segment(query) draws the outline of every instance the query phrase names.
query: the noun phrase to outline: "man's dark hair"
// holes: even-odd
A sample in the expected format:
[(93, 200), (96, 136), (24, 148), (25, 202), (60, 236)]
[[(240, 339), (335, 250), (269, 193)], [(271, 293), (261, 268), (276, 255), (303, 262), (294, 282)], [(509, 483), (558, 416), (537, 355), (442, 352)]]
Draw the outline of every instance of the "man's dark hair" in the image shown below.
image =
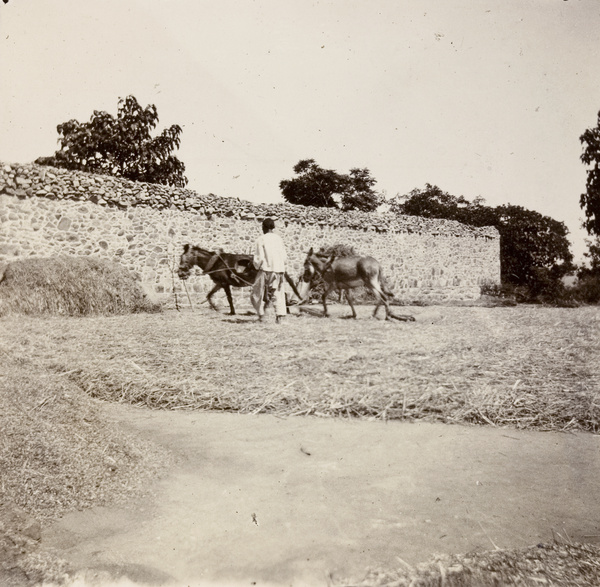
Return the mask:
[(275, 228), (275, 223), (273, 219), (271, 218), (266, 218), (263, 220), (262, 227), (263, 233), (267, 233)]

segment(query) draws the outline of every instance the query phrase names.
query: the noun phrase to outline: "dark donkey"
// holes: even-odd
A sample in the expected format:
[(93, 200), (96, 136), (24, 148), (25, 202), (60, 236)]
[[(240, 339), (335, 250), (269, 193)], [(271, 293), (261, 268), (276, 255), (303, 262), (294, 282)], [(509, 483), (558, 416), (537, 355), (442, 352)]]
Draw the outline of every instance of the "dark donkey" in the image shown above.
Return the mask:
[[(208, 275), (215, 285), (208, 294), (206, 299), (211, 307), (218, 311), (211, 298), (219, 289), (224, 289), (230, 308), (230, 314), (235, 316), (235, 312), (230, 287), (247, 287), (252, 286), (257, 274), (257, 270), (253, 264), (253, 256), (246, 254), (236, 254), (210, 251), (201, 247), (185, 244), (183, 253), (180, 258), (178, 276), (183, 280), (188, 278), (192, 269), (196, 265), (202, 269), (204, 275)], [(286, 272), (285, 277), (296, 295), (300, 298), (298, 291)]]
[(350, 291), (357, 287), (364, 286), (376, 296), (378, 301), (372, 317), (376, 317), (380, 305), (384, 305), (386, 312), (386, 320), (393, 318), (406, 321), (414, 321), (414, 317), (407, 315), (396, 315), (391, 312), (388, 301), (393, 297), (393, 293), (385, 288), (383, 281), (381, 267), (377, 260), (369, 256), (365, 257), (353, 256), (336, 258), (335, 254), (329, 255), (321, 253), (314, 253), (312, 247), (305, 260), (302, 281), (304, 285), (304, 297), (306, 297), (314, 276), (318, 273), (323, 279), (327, 285), (322, 297), (324, 316), (328, 316), (326, 298), (332, 290), (337, 289), (346, 293), (346, 298), (352, 310), (352, 318), (357, 317)]

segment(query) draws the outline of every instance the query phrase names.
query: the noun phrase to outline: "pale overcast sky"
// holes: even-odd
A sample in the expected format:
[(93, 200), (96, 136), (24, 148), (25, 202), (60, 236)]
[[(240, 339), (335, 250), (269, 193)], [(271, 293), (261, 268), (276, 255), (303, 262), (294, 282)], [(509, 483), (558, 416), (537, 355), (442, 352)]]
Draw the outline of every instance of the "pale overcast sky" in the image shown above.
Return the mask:
[(323, 167), (346, 173), (353, 167), (367, 167), (378, 182), (376, 188), (392, 196), (429, 183), (471, 200), (481, 195), (491, 205), (518, 204), (567, 223), (577, 260), (585, 249), (578, 196), (585, 190), (585, 168), (580, 161), (582, 131), (596, 125), (600, 102), (600, 2), (596, 0), (168, 0), (11, 0), (0, 5), (0, 161), (30, 162), (57, 149), (56, 125), (70, 119), (87, 121), (95, 108), (116, 114), (118, 98), (133, 94), (142, 105), (157, 104), (161, 129), (177, 122), (184, 129), (179, 157), (185, 164), (190, 189), (259, 202), (282, 202), (278, 183), (293, 176), (292, 167), (302, 158), (313, 158)]

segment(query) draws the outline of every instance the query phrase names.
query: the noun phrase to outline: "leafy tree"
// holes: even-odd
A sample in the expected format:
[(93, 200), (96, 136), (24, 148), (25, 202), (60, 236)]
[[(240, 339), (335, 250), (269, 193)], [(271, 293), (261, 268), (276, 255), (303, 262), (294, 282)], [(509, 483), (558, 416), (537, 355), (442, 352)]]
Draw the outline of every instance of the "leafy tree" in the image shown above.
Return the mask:
[(376, 183), (375, 179), (371, 177), (368, 168), (354, 168), (350, 170), (349, 179), (346, 189), (342, 195), (341, 206), (343, 211), (354, 210), (358, 210), (366, 212), (372, 212), (381, 204), (382, 198), (374, 191), (373, 187)]
[(580, 206), (585, 211), (586, 219), (583, 224), (584, 228), (591, 234), (600, 235), (600, 113), (599, 111), (597, 127), (586, 130), (580, 137), (580, 141), (586, 145), (582, 154), (581, 159), (584, 164), (593, 166), (587, 172), (586, 192), (580, 196)]
[(290, 203), (299, 205), (323, 207), (337, 207), (333, 194), (341, 194), (345, 186), (344, 177), (332, 170), (326, 170), (317, 165), (313, 159), (299, 161), (292, 170), (299, 176), (290, 180), (282, 180), (279, 185), (284, 198)]
[(282, 180), (279, 185), (285, 200), (293, 204), (321, 207), (338, 207), (338, 203), (334, 196), (339, 196), (340, 203), (339, 207), (343, 210), (358, 210), (369, 212), (375, 210), (380, 203), (380, 198), (373, 189), (376, 180), (371, 177), (368, 169), (353, 168), (349, 174), (340, 174), (333, 170), (324, 169), (317, 164), (314, 159), (306, 159), (298, 162), (293, 169), (297, 177), (287, 180)]
[(589, 251), (583, 254), (587, 259), (587, 264), (579, 267), (577, 275), (579, 280), (572, 292), (575, 299), (584, 303), (591, 304), (600, 304), (600, 236), (596, 236), (595, 241), (585, 240)]
[(396, 196), (390, 200), (390, 211), (399, 214), (413, 215), (430, 218), (442, 218), (456, 221), (475, 226), (491, 226), (496, 224), (497, 217), (493, 209), (483, 204), (483, 198), (477, 198), (471, 203), (462, 196), (457, 197), (442, 191), (439, 187), (427, 183), (424, 190), (416, 188), (404, 196)]
[(431, 218), (438, 218), (455, 219), (459, 203), (463, 201), (462, 196), (458, 198), (442, 191), (439, 187), (426, 183), (424, 191), (416, 188), (404, 196), (397, 196), (390, 201), (391, 211), (400, 214), (412, 215)]
[(578, 276), (581, 280), (581, 278), (593, 276), (600, 278), (600, 236), (597, 236), (594, 241), (588, 240), (585, 241), (588, 248), (588, 251), (584, 253), (584, 256), (589, 264), (579, 267)]
[(573, 269), (573, 259), (567, 238), (568, 230), (564, 223), (519, 206), (506, 205), (493, 208), (485, 205), (482, 197), (470, 202), (461, 196), (457, 197), (444, 192), (436, 186), (427, 183), (424, 190), (414, 189), (409, 194), (391, 199), (390, 210), (395, 213), (453, 220), (473, 226), (494, 226), (498, 229), (501, 239), (501, 277), (503, 282), (518, 285), (525, 285), (533, 289), (542, 283), (558, 280), (564, 275)]
[(70, 169), (117, 176), (133, 180), (182, 187), (188, 183), (184, 174), (185, 166), (178, 158), (170, 153), (180, 145), (181, 126), (174, 125), (162, 131), (160, 135), (153, 137), (149, 134), (158, 124), (158, 116), (156, 106), (152, 104), (143, 109), (133, 95), (119, 100), (117, 117), (103, 111), (95, 110), (89, 122), (81, 123), (74, 119), (58, 125), (60, 149), (51, 157), (39, 157), (35, 163)]
[(568, 239), (568, 230), (565, 224), (536, 212), (514, 205), (503, 205), (494, 209), (498, 219), (495, 225), (501, 235), (501, 272), (503, 281), (517, 285), (534, 286), (543, 274), (544, 278), (556, 281), (574, 269), (573, 260)]

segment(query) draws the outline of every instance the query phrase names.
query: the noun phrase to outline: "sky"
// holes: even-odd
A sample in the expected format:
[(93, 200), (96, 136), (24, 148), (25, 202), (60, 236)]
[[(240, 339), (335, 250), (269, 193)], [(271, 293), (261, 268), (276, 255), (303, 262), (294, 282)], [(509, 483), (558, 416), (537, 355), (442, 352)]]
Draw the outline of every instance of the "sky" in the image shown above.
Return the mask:
[(0, 4), (0, 161), (26, 163), (58, 149), (56, 125), (70, 119), (87, 122), (95, 109), (117, 114), (117, 100), (133, 94), (142, 105), (155, 104), (160, 118), (157, 131), (176, 123), (183, 128), (178, 156), (185, 164), (190, 190), (259, 202), (283, 202), (278, 182), (294, 177), (293, 166), (302, 159), (314, 159), (322, 167), (347, 174), (352, 167), (368, 168), (377, 182), (374, 188), (390, 197), (432, 184), (456, 196), (485, 199), (487, 205), (516, 204), (566, 223), (577, 262), (586, 248), (579, 197), (585, 191), (586, 169), (581, 160), (581, 133), (597, 124), (600, 107), (600, 1), (592, 0), (171, 0), (12, 0)]

